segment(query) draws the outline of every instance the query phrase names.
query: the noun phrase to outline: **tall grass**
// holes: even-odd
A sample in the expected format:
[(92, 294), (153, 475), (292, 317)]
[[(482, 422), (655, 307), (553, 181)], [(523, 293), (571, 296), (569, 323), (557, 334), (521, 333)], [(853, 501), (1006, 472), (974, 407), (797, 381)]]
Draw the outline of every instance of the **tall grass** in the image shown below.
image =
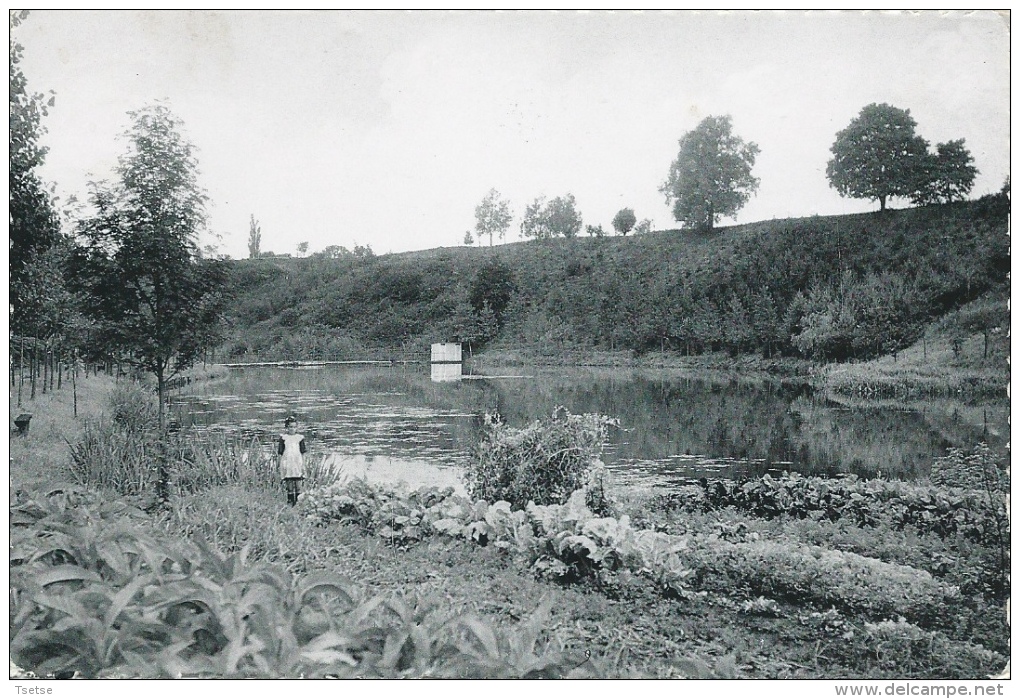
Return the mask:
[(80, 441), (71, 445), (71, 472), (77, 483), (90, 488), (109, 489), (125, 495), (148, 496), (155, 493), (159, 462), (164, 461), (168, 472), (170, 493), (180, 495), (198, 492), (216, 486), (237, 485), (250, 490), (265, 491), (279, 488), (274, 455), (255, 439), (245, 439), (219, 433), (201, 433), (190, 431), (166, 435), (156, 430), (133, 430), (116, 421), (102, 419), (85, 422)]
[(114, 422), (133, 432), (153, 431), (159, 427), (158, 399), (143, 384), (125, 381), (117, 384), (110, 392), (108, 399), (109, 412)]
[(263, 490), (255, 491), (236, 485), (219, 485), (198, 493), (173, 498), (169, 512), (163, 516), (162, 524), (169, 533), (188, 538), (200, 537), (224, 553), (234, 553), (246, 548), (249, 559), (282, 565), (293, 572), (325, 567), (336, 548), (328, 539), (327, 532), (286, 504), (282, 498)]
[(197, 492), (218, 486), (235, 485), (251, 490), (268, 491), (278, 488), (278, 475), (275, 455), (254, 439), (246, 439), (221, 433), (204, 433), (185, 432), (173, 435), (169, 441), (169, 459), (171, 479), (180, 493)]
[[(255, 492), (272, 492), (280, 489), (275, 454), (270, 447), (253, 438), (245, 438), (220, 432), (189, 430), (174, 432), (161, 431), (158, 424), (158, 405), (156, 397), (142, 385), (126, 382), (111, 388), (108, 398), (109, 416), (84, 420), (79, 438), (69, 441), (71, 456), (69, 467), (72, 476), (80, 485), (146, 498), (156, 494), (160, 463), (166, 466), (169, 494), (181, 496), (223, 486), (235, 486)], [(328, 485), (341, 475), (323, 458), (310, 457), (307, 471), (309, 481), (317, 485)]]

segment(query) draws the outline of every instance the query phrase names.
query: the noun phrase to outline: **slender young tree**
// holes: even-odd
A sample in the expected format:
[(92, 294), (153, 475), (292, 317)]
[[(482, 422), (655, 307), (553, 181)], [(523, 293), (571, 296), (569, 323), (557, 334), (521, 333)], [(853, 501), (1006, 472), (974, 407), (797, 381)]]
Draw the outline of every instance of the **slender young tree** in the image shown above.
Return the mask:
[(47, 294), (48, 289), (35, 283), (41, 278), (31, 267), (46, 263), (36, 260), (59, 241), (59, 221), (50, 195), (38, 174), (38, 168), (43, 164), (47, 150), (39, 141), (45, 130), (41, 122), (56, 99), (51, 92), (49, 97), (30, 91), (21, 66), (23, 48), (14, 38), (14, 32), (28, 15), (28, 11), (12, 11), (10, 15), (9, 62), (9, 237), (10, 309), (12, 330), (19, 335), (34, 335), (37, 331), (27, 305), (30, 297)]
[(250, 226), (248, 242), (249, 258), (254, 259), (260, 258), (261, 252), (261, 228), (260, 223), (256, 220), (252, 213), (250, 220)]
[(493, 238), (494, 234), (502, 240), (509, 228), (512, 217), (509, 202), (503, 198), (496, 189), (491, 189), (481, 203), (476, 207), (475, 212), (476, 221), (475, 232), (480, 243), (483, 236), (488, 234), (490, 247), (493, 245)]
[(644, 218), (633, 227), (632, 231), (634, 235), (644, 235), (650, 233), (654, 224), (654, 222), (650, 219)]
[(165, 106), (156, 104), (130, 114), (133, 124), (126, 134), (130, 146), (118, 166), (119, 182), (92, 186), (93, 215), (79, 222), (81, 244), (71, 261), (84, 299), (84, 310), (104, 339), (102, 348), (107, 358), (128, 363), (154, 375), (157, 384), (160, 426), (164, 424), (166, 383), (192, 365), (216, 340), (226, 277), (222, 260), (200, 258), (197, 242), (198, 234), (205, 224), (205, 195), (198, 185), (194, 146), (182, 136), (182, 122)]

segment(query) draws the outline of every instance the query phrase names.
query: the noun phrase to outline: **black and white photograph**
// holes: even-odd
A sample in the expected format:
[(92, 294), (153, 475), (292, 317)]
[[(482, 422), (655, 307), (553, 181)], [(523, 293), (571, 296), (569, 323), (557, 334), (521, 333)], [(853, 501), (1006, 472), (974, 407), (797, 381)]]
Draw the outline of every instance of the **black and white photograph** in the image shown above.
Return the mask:
[(796, 696), (1008, 696), (1011, 566), (1010, 493), (1010, 10), (47, 10), (9, 10), (9, 691), (19, 694), (126, 696), (234, 692), (223, 680), (286, 680), (265, 691), (373, 693), (395, 689), (340, 680), (434, 679), (426, 693), (487, 691), (481, 680), (630, 680), (657, 694), (774, 691)]

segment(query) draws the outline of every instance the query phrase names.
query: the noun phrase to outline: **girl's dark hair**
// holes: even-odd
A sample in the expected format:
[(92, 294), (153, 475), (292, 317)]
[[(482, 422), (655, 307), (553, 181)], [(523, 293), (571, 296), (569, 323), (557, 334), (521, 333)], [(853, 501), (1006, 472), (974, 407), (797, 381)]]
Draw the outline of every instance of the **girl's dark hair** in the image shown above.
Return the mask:
[(284, 421), (284, 426), (289, 426), (296, 423), (297, 419), (293, 416), (288, 416)]

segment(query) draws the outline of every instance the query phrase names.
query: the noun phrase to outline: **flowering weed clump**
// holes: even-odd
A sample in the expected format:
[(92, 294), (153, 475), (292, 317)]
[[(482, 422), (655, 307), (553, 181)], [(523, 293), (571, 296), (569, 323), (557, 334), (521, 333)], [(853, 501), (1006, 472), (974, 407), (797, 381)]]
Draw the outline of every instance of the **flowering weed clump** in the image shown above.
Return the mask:
[[(589, 485), (592, 480), (602, 477), (600, 457), (609, 427), (618, 424), (616, 420), (597, 414), (576, 415), (558, 407), (548, 421), (537, 420), (523, 429), (510, 427), (492, 415), (485, 415), (485, 432), (467, 469), (466, 478), (467, 491), (472, 498), (492, 502), (501, 500), (509, 502), (514, 508), (524, 508), (529, 501), (539, 505), (564, 504), (572, 493)], [(603, 487), (589, 489), (591, 500), (588, 504), (601, 514), (607, 514), (609, 507)]]
[(929, 478), (932, 483), (939, 486), (1000, 493), (1008, 493), (1010, 488), (1008, 473), (996, 463), (995, 457), (988, 445), (982, 442), (969, 449), (954, 447), (949, 448), (946, 455), (935, 459), (932, 466)]

